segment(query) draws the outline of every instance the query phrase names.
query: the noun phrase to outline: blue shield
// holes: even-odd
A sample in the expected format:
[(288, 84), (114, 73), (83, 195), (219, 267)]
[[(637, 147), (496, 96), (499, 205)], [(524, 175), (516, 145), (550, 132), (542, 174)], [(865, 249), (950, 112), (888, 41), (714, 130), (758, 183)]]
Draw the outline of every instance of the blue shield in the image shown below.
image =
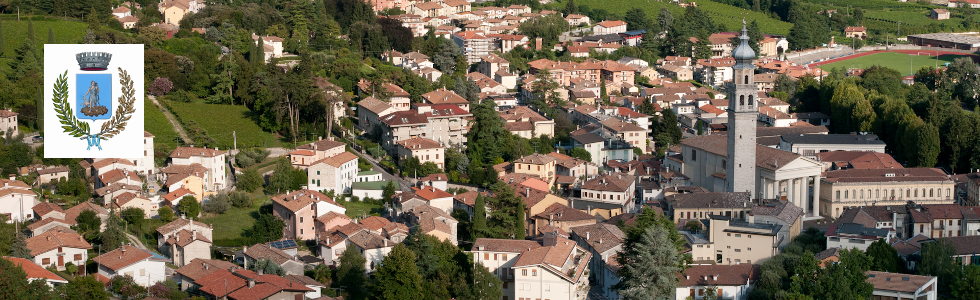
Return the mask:
[(76, 79), (75, 83), (76, 89), (76, 104), (75, 108), (77, 118), (94, 120), (109, 119), (112, 115), (112, 98), (111, 94), (112, 88), (112, 74), (76, 74)]

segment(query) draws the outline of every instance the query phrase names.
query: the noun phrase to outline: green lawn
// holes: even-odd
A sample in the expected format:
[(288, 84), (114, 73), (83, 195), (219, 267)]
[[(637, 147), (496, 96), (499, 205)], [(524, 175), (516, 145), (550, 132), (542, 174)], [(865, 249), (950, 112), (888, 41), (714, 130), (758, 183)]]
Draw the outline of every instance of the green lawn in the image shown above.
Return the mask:
[[(714, 22), (724, 24), (724, 28), (728, 31), (735, 31), (740, 30), (743, 17), (747, 21), (757, 20), (763, 32), (767, 34), (786, 35), (793, 24), (774, 19), (762, 13), (743, 9), (726, 4), (708, 1), (697, 1), (698, 7), (712, 16)], [(666, 7), (672, 14), (675, 20), (682, 17), (686, 9), (674, 4), (653, 0), (578, 0), (577, 4), (583, 4), (593, 9), (604, 9), (610, 12), (625, 16), (625, 12), (635, 7), (643, 8), (648, 17), (655, 20), (661, 8)]]
[(260, 127), (252, 121), (249, 110), (243, 106), (216, 104), (172, 102), (169, 106), (175, 115), (184, 125), (185, 130), (192, 130), (186, 125), (191, 121), (197, 122), (216, 142), (218, 147), (226, 149), (234, 146), (233, 130), (237, 135), (237, 144), (238, 148), (259, 147), (279, 147), (280, 143), (276, 136), (270, 133), (262, 131)]
[(358, 201), (339, 201), (337, 202), (346, 208), (346, 215), (353, 218), (360, 218), (365, 211), (368, 216), (373, 215), (380, 216), (383, 209), (383, 205), (376, 205), (364, 202)]
[(258, 192), (252, 194), (256, 197), (251, 208), (243, 209), (235, 207), (231, 207), (228, 211), (221, 215), (207, 216), (202, 217), (199, 221), (212, 225), (214, 242), (215, 246), (244, 246), (248, 241), (244, 239), (247, 230), (251, 228), (255, 221), (255, 217), (259, 215), (259, 210), (261, 206), (271, 202), (268, 197)]
[(144, 102), (144, 117), (145, 121), (144, 125), (144, 129), (155, 136), (154, 141), (155, 144), (163, 144), (171, 146), (175, 146), (178, 144), (176, 140), (178, 135), (174, 130), (172, 125), (166, 118), (164, 114), (159, 107), (155, 105), (152, 101), (147, 98)]
[[(928, 55), (926, 50), (920, 55), (911, 55), (903, 53), (888, 52), (878, 53), (819, 66), (824, 70), (830, 70), (834, 68), (842, 68), (846, 69), (853, 68), (859, 68), (863, 69), (876, 65), (882, 66), (894, 69), (903, 74), (910, 75), (922, 67), (927, 66), (933, 67), (937, 65), (937, 59), (935, 55)], [(961, 56), (957, 55), (943, 55), (938, 57), (938, 65), (942, 66), (947, 62), (951, 62)], [(910, 62), (912, 68), (910, 70)]]

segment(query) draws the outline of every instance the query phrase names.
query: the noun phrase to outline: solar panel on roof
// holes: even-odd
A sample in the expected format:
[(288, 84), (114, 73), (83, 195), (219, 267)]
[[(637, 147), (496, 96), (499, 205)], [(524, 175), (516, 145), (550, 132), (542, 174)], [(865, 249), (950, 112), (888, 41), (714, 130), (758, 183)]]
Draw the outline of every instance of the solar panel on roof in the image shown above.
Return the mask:
[(267, 244), (273, 247), (279, 249), (286, 249), (298, 247), (298, 246), (294, 240), (290, 239), (286, 240), (270, 242)]

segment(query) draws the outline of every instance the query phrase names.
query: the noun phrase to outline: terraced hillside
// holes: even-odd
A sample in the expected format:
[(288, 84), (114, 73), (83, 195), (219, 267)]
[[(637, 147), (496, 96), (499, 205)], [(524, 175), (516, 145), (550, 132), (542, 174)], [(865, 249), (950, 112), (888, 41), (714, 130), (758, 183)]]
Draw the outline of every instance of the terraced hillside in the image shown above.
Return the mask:
[[(793, 24), (775, 19), (761, 13), (711, 1), (697, 1), (698, 7), (710, 15), (716, 23), (723, 24), (727, 31), (734, 31), (741, 27), (743, 17), (747, 21), (756, 20), (765, 34), (782, 35), (787, 35)], [(624, 15), (626, 11), (635, 7), (642, 7), (650, 18), (656, 18), (661, 8), (665, 7), (672, 12), (675, 19), (683, 15), (685, 8), (670, 3), (653, 0), (579, 0), (575, 3), (586, 5), (594, 9), (603, 9), (613, 13)]]

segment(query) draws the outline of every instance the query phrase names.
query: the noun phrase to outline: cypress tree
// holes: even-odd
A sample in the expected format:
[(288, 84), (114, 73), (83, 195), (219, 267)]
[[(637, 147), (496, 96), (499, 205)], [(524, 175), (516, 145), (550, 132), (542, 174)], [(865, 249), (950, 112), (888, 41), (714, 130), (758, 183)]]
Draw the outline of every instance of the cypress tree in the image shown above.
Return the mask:
[(44, 125), (44, 95), (43, 88), (39, 88), (38, 93), (36, 105), (37, 116), (36, 119), (36, 126), (39, 131), (43, 131)]
[(55, 44), (55, 37), (54, 33), (53, 28), (49, 27), (48, 34), (48, 44)]
[(476, 238), (486, 237), (486, 213), (485, 200), (482, 194), (478, 194), (478, 195), (475, 201), (475, 205), (471, 238), (474, 242)]
[(30, 260), (33, 260), (33, 256), (31, 254), (26, 242), (26, 237), (22, 232), (18, 232), (15, 239), (14, 243), (11, 249), (11, 256), (16, 257), (22, 258)]
[(5, 50), (5, 38), (3, 32), (3, 28), (2, 23), (4, 22), (0, 22), (0, 56), (1, 58), (4, 54)]
[(32, 21), (29, 21), (28, 26), (27, 38), (33, 42), (34, 40), (35, 42), (35, 37), (33, 23)]
[(516, 214), (517, 218), (517, 222), (515, 230), (515, 239), (520, 240), (525, 239), (525, 219), (526, 221), (525, 212), (525, 204), (523, 199), (518, 199), (518, 204)]

